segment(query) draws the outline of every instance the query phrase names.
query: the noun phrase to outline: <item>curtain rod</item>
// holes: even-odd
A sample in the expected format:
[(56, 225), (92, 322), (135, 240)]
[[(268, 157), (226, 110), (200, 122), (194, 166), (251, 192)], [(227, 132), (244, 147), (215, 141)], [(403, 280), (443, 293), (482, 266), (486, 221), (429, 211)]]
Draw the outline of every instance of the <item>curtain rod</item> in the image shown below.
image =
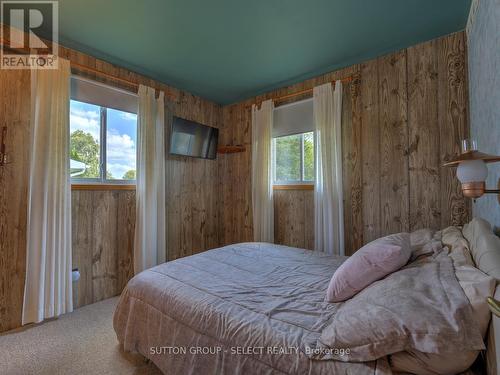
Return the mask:
[[(125, 84), (134, 88), (136, 95), (139, 87), (139, 83), (107, 73), (103, 71), (84, 65), (75, 62), (68, 59), (72, 70), (78, 70), (76, 71), (91, 73), (98, 76), (101, 76), (108, 79), (121, 82)], [(9, 45), (9, 40), (5, 38), (0, 38), (0, 44), (1, 46), (10, 50), (13, 49)], [(168, 94), (163, 90), (155, 88), (157, 92), (163, 91), (166, 97), (175, 100), (175, 98), (172, 94)], [(20, 49), (27, 54), (30, 54), (31, 50), (25, 47)], [(2, 25), (0, 23), (0, 28)], [(117, 66), (118, 69), (121, 68)], [(144, 77), (150, 79), (152, 78)], [(64, 57), (58, 56), (62, 58)], [(138, 73), (132, 72), (136, 74)]]
[(94, 85), (106, 88), (110, 90), (111, 90), (123, 93), (123, 94), (131, 96), (138, 97), (138, 94), (128, 89), (113, 86), (106, 82), (97, 81), (91, 78), (84, 76), (72, 73), (71, 75), (71, 79), (75, 79), (79, 81), (85, 82)]
[(118, 77), (108, 73), (99, 70), (95, 68), (93, 68), (77, 63), (70, 61), (70, 63), (72, 70), (77, 70), (85, 72), (89, 72), (103, 77), (108, 78), (127, 84), (127, 85), (132, 86), (137, 90), (139, 86), (137, 83), (127, 79)]
[[(72, 70), (77, 70), (97, 75), (102, 77), (121, 82), (133, 87), (136, 95), (139, 87), (139, 83), (107, 73), (103, 71), (77, 63), (70, 61), (70, 63)], [(158, 89), (154, 89), (159, 92), (164, 91), (166, 97), (168, 97), (171, 99), (176, 99), (172, 94), (168, 94), (163, 90)]]
[[(309, 94), (313, 92), (313, 88), (309, 88), (292, 93), (283, 95), (275, 98), (271, 98), (275, 104), (286, 100), (295, 97), (304, 95)], [(348, 83), (356, 80), (359, 79), (359, 73), (356, 73), (356, 74), (338, 79), (339, 80), (344, 84), (344, 83)], [(266, 100), (262, 100), (248, 105), (247, 107), (251, 107), (254, 104), (258, 106), (260, 106), (264, 101), (268, 100), (267, 98)], [(331, 82), (333, 86), (335, 85), (335, 81), (338, 81), (336, 80), (331, 81)]]

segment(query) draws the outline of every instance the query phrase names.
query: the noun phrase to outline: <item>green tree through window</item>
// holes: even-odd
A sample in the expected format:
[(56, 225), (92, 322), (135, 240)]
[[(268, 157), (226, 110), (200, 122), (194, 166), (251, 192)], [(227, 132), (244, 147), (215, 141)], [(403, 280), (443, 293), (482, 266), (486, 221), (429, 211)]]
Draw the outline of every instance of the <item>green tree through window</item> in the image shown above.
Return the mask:
[(303, 135), (304, 143), (304, 151), (303, 155), (304, 155), (303, 159), (304, 165), (304, 177), (303, 175), (305, 181), (314, 181), (315, 177), (314, 153), (314, 133), (310, 132)]
[(136, 156), (137, 120), (136, 114), (99, 106), (71, 99), (70, 106), (70, 174), (74, 180), (94, 180), (91, 182), (107, 182), (123, 180), (129, 183), (136, 179)]
[(85, 172), (79, 175), (80, 178), (98, 178), (100, 174), (99, 169), (99, 145), (92, 135), (81, 130), (76, 130), (70, 134), (70, 158), (77, 161), (83, 162), (86, 166)]
[(275, 143), (276, 152), (275, 153), (275, 180), (284, 182), (293, 181), (301, 181), (301, 135), (293, 135), (291, 136), (287, 136), (276, 138)]
[(314, 165), (314, 132), (306, 133), (274, 138), (273, 146), (274, 148), (274, 179), (275, 183), (293, 183), (310, 182), (314, 181), (315, 168)]
[(135, 180), (136, 178), (136, 170), (129, 170), (123, 175), (122, 179), (127, 180)]

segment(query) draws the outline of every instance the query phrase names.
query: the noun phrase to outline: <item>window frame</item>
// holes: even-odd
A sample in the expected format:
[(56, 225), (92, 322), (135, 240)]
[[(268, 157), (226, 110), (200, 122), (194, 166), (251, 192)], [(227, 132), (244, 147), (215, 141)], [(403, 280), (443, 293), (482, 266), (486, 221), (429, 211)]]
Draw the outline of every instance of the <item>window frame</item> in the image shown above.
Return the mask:
[[(109, 185), (128, 185), (135, 186), (137, 183), (137, 179), (132, 180), (116, 179), (108, 179), (106, 175), (107, 169), (107, 111), (109, 108), (95, 104), (91, 104), (99, 107), (100, 114), (99, 118), (100, 132), (99, 157), (99, 178), (77, 178), (70, 177), (71, 185), (94, 185), (98, 186)], [(69, 99), (81, 103), (86, 103), (71, 98)], [(137, 175), (137, 156), (136, 158), (136, 177)], [(132, 113), (120, 110), (119, 111), (126, 113)]]
[[(294, 133), (280, 136), (276, 137), (272, 137), (272, 177), (273, 181), (272, 182), (273, 186), (277, 187), (292, 186), (311, 186), (315, 185), (315, 178), (312, 180), (304, 180), (305, 173), (304, 164), (304, 135), (307, 134), (312, 133), (313, 137), (313, 143), (314, 157), (316, 152), (316, 146), (317, 142), (316, 132), (315, 130), (302, 133)], [(301, 160), (300, 170), (301, 180), (296, 180), (282, 181), (276, 180), (276, 139), (281, 138), (292, 136), (296, 136), (297, 135), (301, 135), (300, 142), (300, 162)], [(316, 160), (314, 160), (314, 176), (316, 176)]]

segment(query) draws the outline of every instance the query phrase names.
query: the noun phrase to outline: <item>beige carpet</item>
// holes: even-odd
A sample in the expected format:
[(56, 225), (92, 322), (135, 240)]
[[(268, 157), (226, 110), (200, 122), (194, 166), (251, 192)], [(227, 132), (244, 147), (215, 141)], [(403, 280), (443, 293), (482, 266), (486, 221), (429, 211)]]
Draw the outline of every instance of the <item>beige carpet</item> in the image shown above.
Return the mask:
[(83, 307), (61, 317), (41, 324), (13, 331), (0, 335), (0, 374), (24, 375), (35, 374), (39, 375), (80, 374), (116, 374), (123, 375), (132, 374), (141, 375), (152, 374), (157, 375), (162, 373), (152, 364), (148, 364), (141, 356), (124, 353), (120, 350), (112, 324), (112, 317), (118, 298), (113, 298), (101, 302)]

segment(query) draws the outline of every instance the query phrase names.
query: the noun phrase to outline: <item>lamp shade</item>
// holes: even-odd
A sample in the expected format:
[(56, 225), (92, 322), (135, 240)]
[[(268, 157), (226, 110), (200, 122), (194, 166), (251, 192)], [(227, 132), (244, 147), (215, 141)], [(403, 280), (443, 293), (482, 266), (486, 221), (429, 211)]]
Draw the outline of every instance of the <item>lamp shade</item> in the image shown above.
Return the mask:
[(482, 160), (470, 160), (466, 161), (461, 161), (457, 169), (457, 177), (461, 183), (477, 182), (481, 182), (485, 181), (488, 175), (488, 170), (484, 161)]
[(499, 162), (500, 160), (500, 156), (487, 154), (481, 152), (476, 150), (473, 150), (460, 154), (444, 164), (443, 166), (448, 167), (453, 167), (465, 161), (476, 160), (482, 160), (486, 163)]
[(462, 141), (462, 153), (448, 161), (442, 166), (449, 167), (457, 167), (457, 177), (460, 181), (462, 186), (462, 192), (465, 197), (477, 199), (486, 193), (494, 193), (499, 194), (499, 203), (500, 201), (500, 179), (499, 182), (499, 190), (487, 190), (485, 186), (485, 182), (489, 172), (485, 163), (500, 162), (500, 156), (496, 155), (491, 155), (483, 153), (477, 150), (477, 143), (471, 139), (466, 139)]

